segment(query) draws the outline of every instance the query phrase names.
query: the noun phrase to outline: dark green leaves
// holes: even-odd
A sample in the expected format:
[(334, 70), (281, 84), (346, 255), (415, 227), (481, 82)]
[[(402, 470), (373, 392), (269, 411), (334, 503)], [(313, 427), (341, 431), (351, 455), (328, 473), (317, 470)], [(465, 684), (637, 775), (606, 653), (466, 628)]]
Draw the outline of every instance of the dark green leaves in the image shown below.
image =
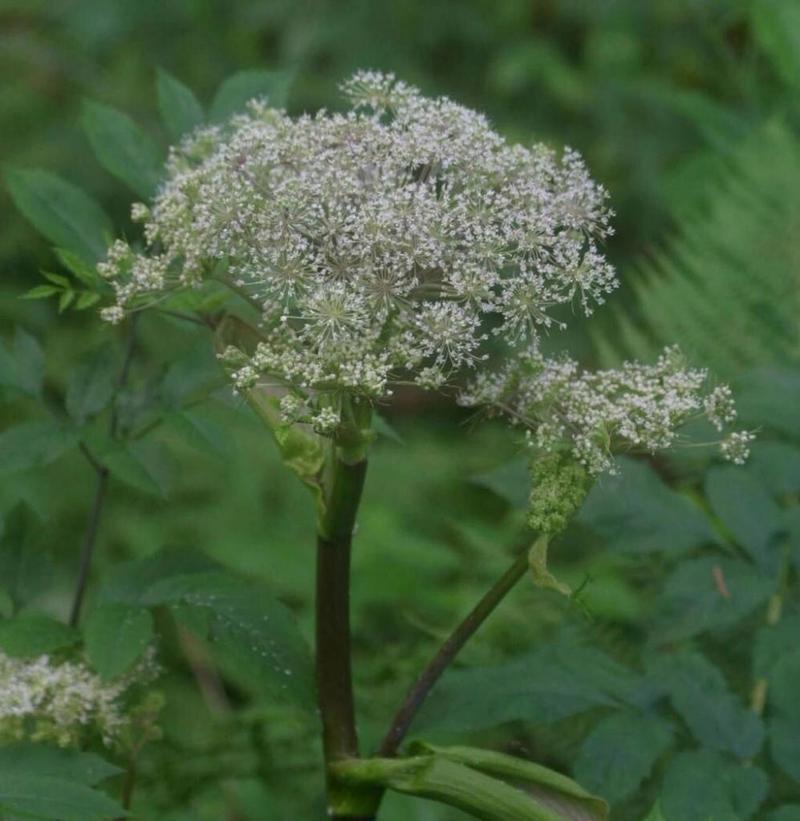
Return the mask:
[(781, 769), (800, 783), (800, 701), (798, 697), (798, 685), (800, 681), (800, 651), (795, 643), (793, 650), (780, 657), (774, 665), (769, 681), (768, 701), (772, 717), (770, 723), (770, 748), (772, 756)]
[(94, 754), (63, 749), (42, 744), (18, 743), (0, 747), (0, 772), (10, 774), (26, 774), (67, 779), (76, 783), (93, 786), (121, 772), (119, 768)]
[(760, 719), (731, 692), (725, 679), (718, 669), (700, 654), (687, 652), (674, 657), (665, 657), (658, 674), (667, 684), (673, 706), (686, 723), (694, 736), (702, 745), (715, 750), (732, 753), (741, 759), (747, 759), (756, 755), (763, 741), (764, 730)]
[(423, 708), (415, 728), (462, 732), (490, 727), (514, 720), (541, 723), (555, 721), (597, 706), (618, 706), (628, 701), (636, 681), (636, 677), (599, 651), (579, 644), (566, 642), (556, 643), (497, 666), (447, 672)]
[(0, 621), (0, 649), (9, 656), (20, 657), (32, 657), (69, 647), (77, 643), (81, 637), (76, 631), (64, 624), (44, 615), (31, 614), (12, 619)]
[(110, 603), (102, 605), (91, 612), (84, 627), (84, 639), (86, 653), (93, 667), (106, 680), (114, 678), (128, 671), (140, 657), (152, 638), (153, 630), (153, 620), (149, 611), (120, 603)]
[(159, 68), (157, 78), (157, 92), (159, 109), (164, 123), (171, 139), (177, 142), (186, 134), (190, 132), (203, 122), (204, 118), (203, 108), (192, 91), (172, 75), (164, 70)]
[(120, 805), (92, 787), (122, 771), (94, 754), (64, 750), (43, 745), (14, 744), (0, 748), (0, 811), (30, 818), (58, 821), (100, 821), (121, 817), (126, 814)]
[(768, 781), (762, 770), (753, 766), (737, 765), (710, 751), (682, 752), (671, 761), (664, 778), (661, 806), (666, 821), (743, 821), (752, 817), (764, 799), (768, 789)]
[(726, 558), (711, 556), (682, 562), (668, 578), (659, 599), (654, 638), (661, 642), (674, 641), (691, 637), (702, 632), (730, 627), (765, 602), (774, 590), (774, 583), (762, 575), (748, 562)]
[(52, 462), (77, 442), (77, 435), (74, 431), (64, 428), (53, 420), (24, 422), (8, 428), (0, 434), (0, 474), (12, 473), (46, 465)]
[(117, 365), (113, 351), (106, 346), (92, 355), (76, 366), (70, 375), (65, 402), (67, 411), (72, 419), (79, 425), (83, 424), (86, 420), (100, 413), (110, 402), (114, 394)]
[(588, 789), (602, 795), (612, 803), (626, 798), (635, 793), (641, 784), (649, 775), (654, 764), (668, 746), (672, 738), (672, 728), (663, 720), (654, 716), (627, 711), (623, 711), (603, 719), (586, 739), (582, 747), (574, 769), (576, 779)]
[(24, 215), (45, 237), (58, 246), (74, 252), (89, 262), (95, 262), (104, 256), (108, 240), (112, 232), (111, 223), (98, 204), (80, 189), (56, 176), (41, 170), (12, 169), (6, 173), (6, 182), (15, 204)]
[(162, 159), (156, 144), (127, 115), (110, 107), (86, 100), (83, 108), (81, 120), (97, 159), (106, 170), (126, 184), (145, 201), (152, 196), (159, 180)]
[(0, 807), (3, 811), (37, 819), (51, 819), (55, 821), (101, 821), (126, 816), (125, 812), (121, 806), (104, 794), (80, 784), (76, 784), (64, 778), (0, 772)]
[(44, 535), (41, 523), (26, 504), (19, 503), (5, 515), (0, 543), (0, 584), (10, 598), (14, 609), (18, 608), (32, 600), (47, 588), (53, 575), (52, 558), (41, 547)]
[(146, 559), (123, 566), (105, 590), (104, 600), (123, 602), (133, 606), (169, 606), (187, 629), (201, 632), (201, 637), (208, 638), (225, 673), (262, 696), (266, 690), (278, 699), (292, 702), (309, 709), (313, 708), (313, 691), (311, 663), (308, 647), (288, 609), (264, 589), (220, 571), (214, 563), (194, 550), (166, 550)]
[(8, 349), (0, 342), (0, 386), (13, 389), (25, 395), (36, 398), (40, 395), (44, 378), (44, 356), (41, 347), (35, 338), (20, 327), (16, 327), (12, 348)]
[(191, 628), (203, 623), (208, 625), (208, 637), (227, 673), (255, 692), (270, 691), (275, 697), (309, 708), (313, 705), (312, 670), (307, 646), (291, 614), (285, 606), (262, 589), (220, 572), (212, 572), (167, 578), (153, 584), (143, 596), (143, 603), (151, 605), (171, 604)]
[(702, 544), (715, 541), (715, 536), (705, 516), (689, 499), (670, 489), (646, 463), (629, 459), (618, 459), (619, 475), (602, 477), (589, 494), (577, 519), (607, 540), (610, 548), (635, 553), (646, 553), (657, 551), (680, 553)]
[(762, 483), (744, 468), (737, 466), (721, 466), (710, 469), (706, 478), (706, 494), (712, 509), (738, 543), (746, 550), (762, 571), (767, 572), (774, 571), (777, 557), (773, 548), (773, 540), (782, 527), (781, 511)]
[(242, 113), (245, 109), (247, 102), (255, 98), (266, 97), (270, 106), (278, 108), (285, 106), (289, 89), (293, 79), (293, 73), (286, 71), (255, 70), (239, 71), (224, 81), (217, 92), (211, 106), (210, 117), (211, 122), (223, 122), (236, 113)]

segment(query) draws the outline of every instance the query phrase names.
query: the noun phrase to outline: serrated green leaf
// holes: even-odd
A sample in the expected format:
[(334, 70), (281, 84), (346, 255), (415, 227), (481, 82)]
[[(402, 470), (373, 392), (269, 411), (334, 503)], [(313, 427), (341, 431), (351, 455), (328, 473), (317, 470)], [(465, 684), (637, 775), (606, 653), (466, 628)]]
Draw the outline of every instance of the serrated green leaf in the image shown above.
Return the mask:
[(800, 804), (786, 804), (771, 811), (766, 817), (765, 821), (800, 821)]
[(56, 821), (104, 821), (128, 815), (121, 806), (104, 794), (83, 785), (73, 783), (65, 779), (45, 776), (0, 773), (0, 808), (5, 812), (21, 814), (26, 817)]
[(168, 418), (168, 424), (197, 449), (220, 457), (225, 456), (228, 451), (228, 444), (225, 431), (209, 419), (195, 412), (189, 411), (184, 411), (171, 414)]
[(638, 682), (637, 676), (616, 663), (602, 652), (567, 638), (518, 657), (508, 662), (493, 666), (447, 671), (426, 702), (414, 726), (415, 731), (433, 729), (454, 732), (465, 732), (488, 728), (512, 721), (519, 720), (534, 724), (556, 721), (596, 707), (618, 707), (628, 703)]
[(278, 699), (295, 703), (307, 709), (312, 709), (314, 704), (312, 666), (308, 649), (291, 613), (285, 606), (262, 589), (221, 572), (212, 572), (168, 577), (154, 583), (141, 598), (144, 605), (178, 604), (201, 611), (209, 616), (210, 639), (218, 659), (230, 675), (237, 677), (246, 687), (262, 694), (267, 690)]
[(6, 429), (0, 435), (0, 475), (44, 466), (54, 461), (77, 442), (77, 434), (73, 431), (63, 428), (54, 421), (47, 420), (43, 421), (25, 422)]
[(761, 627), (757, 633), (753, 653), (753, 678), (769, 678), (773, 675), (776, 664), (798, 648), (798, 636), (800, 636), (800, 615), (784, 616), (777, 624)]
[(161, 172), (162, 159), (160, 151), (150, 137), (137, 126), (129, 116), (111, 107), (90, 101), (85, 101), (81, 116), (81, 122), (99, 162), (106, 170), (126, 184), (143, 199), (149, 200), (155, 191)]
[(659, 674), (667, 685), (673, 707), (686, 723), (698, 742), (711, 749), (731, 753), (744, 760), (754, 757), (760, 748), (764, 737), (764, 731), (761, 719), (744, 704), (731, 692), (725, 679), (718, 669), (698, 653), (686, 652), (664, 658)]
[(655, 763), (671, 742), (673, 728), (662, 719), (656, 716), (626, 711), (608, 716), (597, 725), (584, 742), (574, 768), (575, 778), (586, 788), (603, 796), (613, 804), (634, 794), (649, 775)]
[(173, 140), (177, 142), (186, 134), (192, 131), (204, 121), (203, 107), (190, 89), (171, 74), (162, 69), (158, 69), (157, 78), (157, 90), (159, 110), (168, 133)]
[(85, 649), (90, 662), (103, 679), (110, 680), (128, 671), (141, 656), (151, 640), (153, 633), (153, 618), (148, 610), (120, 603), (106, 603), (94, 609), (87, 618), (84, 630)]
[(22, 742), (0, 746), (0, 772), (9, 775), (27, 775), (57, 777), (88, 786), (94, 786), (109, 778), (123, 772), (120, 768), (106, 761), (96, 754), (64, 749), (44, 744)]
[(288, 96), (289, 89), (294, 78), (294, 73), (288, 71), (255, 69), (241, 71), (226, 79), (217, 91), (210, 110), (210, 121), (221, 122), (228, 120), (233, 114), (245, 112), (246, 104), (252, 99), (266, 97), (270, 106), (280, 108), (285, 106)]
[[(41, 393), (44, 380), (45, 366), (45, 357), (39, 342), (22, 328), (18, 326), (15, 331), (13, 350), (13, 378), (10, 380), (17, 389), (26, 394), (33, 397), (38, 397)], [(10, 374), (2, 374), (2, 383), (8, 384)]]
[(73, 251), (88, 262), (96, 262), (104, 256), (107, 245), (107, 239), (112, 233), (112, 226), (109, 219), (97, 203), (79, 188), (48, 172), (36, 169), (11, 169), (6, 174), (7, 186), (16, 205), (26, 218), (47, 238), (58, 246)]
[(115, 478), (142, 492), (166, 498), (169, 486), (169, 481), (163, 470), (164, 466), (158, 459), (158, 454), (148, 447), (145, 442), (123, 442), (114, 445), (110, 448), (99, 453), (98, 457)]
[(715, 535), (706, 517), (688, 498), (670, 489), (645, 462), (620, 457), (617, 461), (619, 472), (614, 476), (604, 476), (592, 488), (577, 518), (579, 522), (593, 530), (605, 540), (609, 548), (636, 554), (660, 551), (667, 553), (682, 553), (698, 546), (716, 541)]
[(70, 290), (62, 292), (58, 302), (58, 309), (59, 313), (60, 313), (67, 309), (74, 299), (76, 295), (75, 292)]
[(768, 781), (764, 772), (755, 766), (737, 765), (710, 751), (682, 752), (671, 760), (664, 777), (661, 799), (661, 807), (666, 821), (730, 821), (744, 821), (752, 817), (767, 795)]
[(0, 621), (0, 650), (13, 657), (31, 657), (72, 646), (78, 642), (80, 637), (76, 631), (63, 623), (44, 615), (27, 614), (16, 618)]
[(86, 263), (82, 258), (67, 249), (59, 248), (55, 248), (54, 251), (59, 262), (82, 283), (88, 286), (95, 286), (101, 279), (95, 267)]
[(10, 596), (16, 608), (28, 603), (46, 590), (52, 581), (54, 570), (51, 555), (41, 548), (46, 535), (41, 523), (26, 504), (19, 502), (5, 517), (0, 545), (0, 576), (5, 590)]
[(21, 295), (20, 299), (40, 299), (49, 297), (60, 292), (60, 289), (51, 285), (38, 285)]
[(97, 303), (101, 298), (99, 294), (87, 291), (81, 294), (78, 299), (75, 306), (76, 310), (83, 310)]
[(102, 592), (102, 601), (119, 602), (142, 607), (151, 587), (164, 579), (178, 576), (185, 577), (194, 574), (205, 574), (221, 570), (220, 565), (198, 550), (187, 548), (172, 547), (160, 550), (144, 558), (119, 564), (107, 574)]
[(662, 592), (657, 601), (657, 612), (653, 639), (661, 643), (682, 640), (707, 631), (730, 628), (768, 599), (775, 589), (774, 581), (763, 576), (749, 562), (725, 557), (706, 557), (682, 562), (667, 579)]
[(778, 714), (769, 721), (769, 746), (772, 759), (786, 774), (796, 781), (800, 782), (800, 719)]
[(798, 43), (800, 43), (800, 7), (792, 0), (756, 0), (749, 5), (750, 23), (758, 45), (771, 62), (774, 68), (783, 81), (796, 88), (800, 83), (800, 54), (798, 54)]
[(800, 685), (800, 648), (797, 642), (798, 634), (795, 634), (795, 642), (791, 650), (780, 657), (776, 662), (771, 672), (770, 680), (769, 703), (784, 715), (800, 723), (800, 700), (798, 696), (798, 685)]
[(745, 468), (730, 465), (711, 468), (706, 477), (705, 490), (710, 506), (739, 545), (743, 547), (764, 572), (775, 572), (779, 559), (775, 538), (782, 528), (782, 512), (762, 483)]
[(68, 414), (79, 425), (83, 425), (87, 420), (103, 411), (112, 400), (115, 389), (117, 365), (113, 350), (106, 346), (83, 359), (71, 372), (66, 393), (65, 404)]
[(66, 276), (44, 271), (42, 273), (45, 278), (46, 279), (57, 286), (61, 289), (69, 288), (71, 284)]
[(787, 443), (774, 441), (757, 441), (751, 446), (751, 454), (748, 464), (751, 474), (758, 477), (764, 484), (772, 495), (777, 497), (800, 493), (800, 448)]

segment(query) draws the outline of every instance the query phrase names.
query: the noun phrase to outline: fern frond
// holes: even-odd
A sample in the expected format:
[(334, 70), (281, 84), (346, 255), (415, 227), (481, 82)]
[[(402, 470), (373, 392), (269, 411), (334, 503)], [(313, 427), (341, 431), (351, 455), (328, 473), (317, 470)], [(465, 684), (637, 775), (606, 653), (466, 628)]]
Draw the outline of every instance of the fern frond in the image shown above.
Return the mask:
[(783, 365), (800, 362), (800, 141), (785, 127), (772, 122), (744, 141), (709, 181), (705, 203), (678, 217), (675, 233), (660, 250), (638, 264), (634, 273), (634, 316), (617, 316), (615, 331), (594, 337), (602, 364), (611, 365), (630, 357), (650, 359), (662, 345), (678, 343), (695, 364), (707, 366), (715, 375), (732, 380), (745, 369), (767, 364)]

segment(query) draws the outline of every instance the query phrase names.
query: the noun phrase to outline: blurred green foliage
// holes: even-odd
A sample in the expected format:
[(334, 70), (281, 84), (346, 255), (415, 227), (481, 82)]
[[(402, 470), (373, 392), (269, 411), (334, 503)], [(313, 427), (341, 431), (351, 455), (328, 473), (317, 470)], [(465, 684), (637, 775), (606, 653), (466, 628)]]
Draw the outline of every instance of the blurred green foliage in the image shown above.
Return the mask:
[[(753, 818), (796, 820), (800, 793), (800, 716), (797, 712), (800, 536), (800, 460), (797, 229), (800, 6), (792, 0), (621, 0), (391, 1), (383, 2), (154, 0), (0, 0), (0, 121), (5, 163), (46, 168), (89, 191), (127, 232), (129, 196), (98, 163), (81, 129), (97, 112), (85, 98), (128, 112), (161, 152), (176, 125), (160, 125), (156, 100), (157, 68), (165, 68), (210, 103), (219, 84), (235, 70), (293, 70), (292, 112), (336, 104), (336, 84), (357, 67), (379, 68), (488, 112), (503, 134), (575, 146), (612, 194), (618, 232), (608, 247), (625, 285), (585, 332), (568, 339), (590, 363), (613, 361), (677, 341), (702, 365), (737, 383), (744, 424), (762, 429), (751, 463), (741, 470), (709, 464), (704, 452), (687, 450), (655, 463), (625, 459), (618, 477), (601, 482), (550, 558), (559, 577), (582, 591), (575, 602), (523, 582), (459, 658), (415, 726), (421, 738), (489, 744), (563, 770), (611, 800), (614, 819), (665, 818), (669, 821)], [(165, 547), (187, 548), (263, 585), (298, 617), (302, 635), (310, 637), (314, 523), (310, 498), (286, 473), (255, 417), (218, 387), (220, 377), (202, 332), (164, 316), (142, 317), (129, 385), (121, 399), (121, 424), (134, 431), (159, 419), (149, 436), (115, 456), (89, 601), (89, 611), (132, 604), (114, 582)], [(374, 747), (402, 691), (449, 629), (507, 564), (523, 536), (526, 478), (513, 437), (414, 395), (401, 395), (384, 413), (399, 436), (382, 436), (375, 449), (356, 541), (353, 601), (358, 698), (364, 747)], [(19, 294), (43, 282), (38, 272), (64, 270), (3, 192), (0, 242), (2, 350), (0, 616), (24, 606), (66, 616), (95, 477), (67, 432), (49, 422), (41, 403), (104, 426), (124, 338), (87, 311), (58, 313), (53, 301), (18, 301)], [(144, 748), (134, 809), (144, 820), (321, 818), (321, 788), (314, 716), (259, 693), (218, 659), (224, 683), (204, 680), (210, 650), (187, 629), (205, 617), (184, 607), (177, 622), (156, 612), (164, 674), (163, 739)], [(382, 810), (381, 821), (450, 821), (464, 814), (393, 795)], [(182, 588), (158, 602), (181, 605)], [(92, 644), (103, 653), (102, 629)]]

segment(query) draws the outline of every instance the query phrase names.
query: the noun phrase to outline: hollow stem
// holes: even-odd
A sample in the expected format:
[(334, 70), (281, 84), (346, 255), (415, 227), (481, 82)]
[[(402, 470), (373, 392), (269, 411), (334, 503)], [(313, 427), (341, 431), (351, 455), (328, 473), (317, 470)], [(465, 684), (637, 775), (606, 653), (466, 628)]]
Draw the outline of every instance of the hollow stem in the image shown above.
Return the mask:
[(466, 643), (475, 633), (524, 574), (528, 567), (528, 554), (524, 551), (486, 593), (461, 623), (457, 626), (435, 654), (408, 691), (378, 749), (378, 755), (385, 757), (395, 756), (413, 721), (432, 688)]
[(349, 605), (351, 542), (367, 467), (365, 457), (352, 462), (345, 459), (338, 447), (332, 446), (324, 478), (324, 505), (318, 521), (316, 601), (316, 678), (323, 729), (323, 749), (326, 768), (328, 816), (332, 819), (354, 821), (368, 821), (373, 818), (376, 805), (373, 790), (343, 785), (332, 772), (331, 765), (338, 761), (355, 758), (359, 756), (352, 680)]

